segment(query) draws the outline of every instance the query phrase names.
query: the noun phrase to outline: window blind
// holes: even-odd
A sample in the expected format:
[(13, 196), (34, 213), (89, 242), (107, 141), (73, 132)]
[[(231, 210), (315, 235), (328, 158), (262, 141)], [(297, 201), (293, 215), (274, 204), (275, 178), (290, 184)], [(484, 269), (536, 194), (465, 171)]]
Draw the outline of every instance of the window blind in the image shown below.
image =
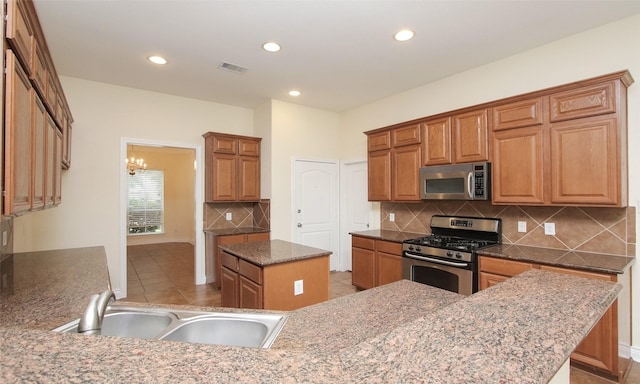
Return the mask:
[(145, 170), (128, 177), (128, 234), (136, 234), (163, 233), (164, 202), (164, 172), (159, 170)]

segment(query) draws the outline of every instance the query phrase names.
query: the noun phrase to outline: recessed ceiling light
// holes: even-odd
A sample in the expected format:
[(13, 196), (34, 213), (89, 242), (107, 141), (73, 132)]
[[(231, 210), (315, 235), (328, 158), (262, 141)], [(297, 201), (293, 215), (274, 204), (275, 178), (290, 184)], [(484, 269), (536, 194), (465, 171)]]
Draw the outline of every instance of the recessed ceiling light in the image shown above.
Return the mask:
[(267, 42), (262, 45), (263, 49), (269, 52), (277, 52), (281, 49), (280, 45), (274, 42)]
[(289, 95), (295, 97), (300, 96), (301, 94), (301, 92), (297, 90), (292, 90), (288, 92)]
[(167, 63), (167, 60), (162, 57), (158, 56), (151, 56), (147, 59), (152, 63), (162, 65)]
[(408, 29), (404, 29), (399, 31), (394, 35), (394, 39), (398, 41), (407, 41), (413, 38), (415, 34), (414, 33), (414, 32)]

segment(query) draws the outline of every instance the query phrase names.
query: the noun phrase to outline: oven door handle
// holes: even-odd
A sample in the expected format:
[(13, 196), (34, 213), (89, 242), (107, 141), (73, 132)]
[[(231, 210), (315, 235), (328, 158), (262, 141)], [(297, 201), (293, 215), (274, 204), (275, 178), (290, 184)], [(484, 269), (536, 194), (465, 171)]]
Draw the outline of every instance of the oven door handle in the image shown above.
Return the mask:
[(405, 252), (405, 256), (411, 258), (424, 261), (432, 262), (437, 264), (441, 264), (450, 266), (459, 267), (467, 267), (469, 263), (463, 263), (453, 262), (425, 257), (426, 256), (412, 254), (408, 252)]

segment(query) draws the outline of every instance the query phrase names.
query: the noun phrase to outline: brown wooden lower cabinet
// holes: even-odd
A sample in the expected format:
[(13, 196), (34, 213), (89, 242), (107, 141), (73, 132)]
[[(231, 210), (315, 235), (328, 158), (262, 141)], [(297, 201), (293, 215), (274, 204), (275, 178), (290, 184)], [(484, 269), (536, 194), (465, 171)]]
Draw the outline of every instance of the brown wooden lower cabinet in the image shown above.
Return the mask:
[(368, 238), (352, 235), (352, 284), (361, 289), (367, 289), (401, 280), (402, 278), (402, 244), (398, 243)]
[(246, 234), (224, 235), (220, 235), (210, 232), (205, 232), (205, 256), (207, 267), (207, 275), (213, 275), (215, 281), (212, 283), (217, 289), (221, 289), (221, 282), (222, 276), (221, 265), (221, 252), (218, 248), (219, 245), (226, 245), (265, 240), (270, 240), (270, 232), (262, 232)]
[[(616, 300), (571, 355), (571, 361), (594, 369), (595, 373), (600, 373), (615, 379), (623, 377), (627, 367), (627, 363), (621, 364), (618, 349), (618, 300)], [(483, 256), (479, 256), (479, 290), (488, 288), (522, 272), (533, 268), (575, 275), (583, 277), (617, 282), (617, 275), (613, 274), (597, 273), (577, 270), (502, 259)]]
[[(221, 250), (221, 285), (222, 307), (257, 309), (284, 310), (291, 310), (329, 300), (329, 255), (264, 266), (258, 266)], [(294, 282), (298, 280), (303, 280), (303, 293), (296, 295), (294, 291)]]

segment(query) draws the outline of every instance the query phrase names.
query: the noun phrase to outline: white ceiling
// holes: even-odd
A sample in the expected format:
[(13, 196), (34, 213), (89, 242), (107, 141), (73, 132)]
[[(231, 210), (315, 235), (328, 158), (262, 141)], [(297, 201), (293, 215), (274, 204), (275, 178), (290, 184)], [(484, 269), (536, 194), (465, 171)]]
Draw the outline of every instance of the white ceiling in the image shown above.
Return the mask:
[[(349, 0), (336, 1), (200, 0), (144, 0), (140, 1), (88, 0), (34, 0), (58, 74), (243, 107), (253, 108), (269, 99), (276, 99), (330, 111), (341, 112), (544, 44), (640, 12), (640, 1), (557, 0), (553, 1), (395, 1)], [(412, 28), (416, 33), (415, 39), (404, 43), (395, 42), (392, 37), (399, 28)], [(248, 71), (242, 75), (217, 69), (221, 61), (247, 67)], [(260, 44), (269, 40), (280, 42), (282, 50), (276, 54), (263, 51)], [(165, 56), (169, 62), (164, 66), (151, 65), (145, 58), (155, 54)], [(288, 97), (287, 92), (295, 87), (303, 93), (299, 98)]]

